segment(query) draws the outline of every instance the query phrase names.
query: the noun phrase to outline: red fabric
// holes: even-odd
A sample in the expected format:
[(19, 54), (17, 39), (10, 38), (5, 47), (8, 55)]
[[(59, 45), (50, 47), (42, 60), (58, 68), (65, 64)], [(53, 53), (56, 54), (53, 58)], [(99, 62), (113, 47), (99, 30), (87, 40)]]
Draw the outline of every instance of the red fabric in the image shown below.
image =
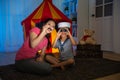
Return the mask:
[(88, 35), (84, 35), (86, 36), (83, 36), (82, 40), (86, 41), (88, 37), (91, 37)]
[[(33, 49), (34, 48), (31, 48), (29, 43), (30, 41), (29, 42), (29, 37), (27, 37), (24, 43), (17, 53), (16, 56), (16, 60), (19, 60), (29, 58), (35, 57), (37, 51), (41, 49), (46, 46), (47, 46), (48, 41), (46, 37)], [(36, 27), (31, 30), (29, 31), (32, 32), (33, 32), (38, 35), (40, 34), (40, 29)]]

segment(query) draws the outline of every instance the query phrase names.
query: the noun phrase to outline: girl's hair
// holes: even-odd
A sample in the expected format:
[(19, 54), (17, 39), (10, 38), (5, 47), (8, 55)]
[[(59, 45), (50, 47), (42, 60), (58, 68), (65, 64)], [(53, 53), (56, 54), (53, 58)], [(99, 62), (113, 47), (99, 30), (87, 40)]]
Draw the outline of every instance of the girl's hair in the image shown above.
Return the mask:
[[(45, 20), (38, 23), (36, 23), (36, 27), (40, 28), (41, 30), (45, 24), (50, 21), (54, 21), (55, 23), (55, 28), (57, 28), (57, 26), (55, 20), (51, 18), (49, 18)], [(46, 36), (48, 40), (47, 50), (48, 49), (52, 48), (51, 47), (50, 37), (51, 37), (50, 33), (46, 35)]]

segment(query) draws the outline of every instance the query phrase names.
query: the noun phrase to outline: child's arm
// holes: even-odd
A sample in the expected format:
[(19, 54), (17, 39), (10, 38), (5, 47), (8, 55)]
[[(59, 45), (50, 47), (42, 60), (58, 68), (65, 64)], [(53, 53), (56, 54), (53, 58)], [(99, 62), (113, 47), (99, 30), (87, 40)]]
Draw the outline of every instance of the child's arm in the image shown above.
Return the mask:
[(35, 60), (38, 61), (44, 61), (45, 52), (47, 47), (46, 45), (40, 52), (38, 55), (41, 55)]
[(46, 25), (42, 27), (44, 28), (42, 29), (40, 34), (38, 35), (33, 32), (30, 32), (30, 44), (31, 48), (35, 48), (43, 39), (45, 36), (46, 34), (47, 36), (47, 34), (52, 32), (53, 28), (50, 29), (52, 30), (49, 30), (50, 26)]
[(68, 29), (69, 28), (66, 28), (68, 35), (72, 44), (72, 45), (76, 46), (77, 44), (77, 42), (76, 42)]

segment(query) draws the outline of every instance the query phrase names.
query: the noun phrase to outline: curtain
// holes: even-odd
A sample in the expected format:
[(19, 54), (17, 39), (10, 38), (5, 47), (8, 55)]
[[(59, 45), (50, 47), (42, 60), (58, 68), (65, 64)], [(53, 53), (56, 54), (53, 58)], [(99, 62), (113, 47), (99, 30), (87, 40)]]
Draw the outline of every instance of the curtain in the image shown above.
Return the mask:
[(22, 45), (24, 40), (23, 39), (23, 29), (21, 23), (21, 21), (25, 19), (30, 13), (32, 13), (33, 10), (37, 8), (38, 4), (39, 6), (42, 1), (43, 0), (29, 0), (29, 3), (28, 0), (1, 0), (0, 3), (0, 29), (1, 27), (0, 32), (0, 53), (5, 52), (14, 52), (18, 50), (21, 46)]
[(52, 0), (53, 4), (62, 12), (63, 12), (63, 8), (62, 5), (63, 7), (62, 3), (66, 0)]

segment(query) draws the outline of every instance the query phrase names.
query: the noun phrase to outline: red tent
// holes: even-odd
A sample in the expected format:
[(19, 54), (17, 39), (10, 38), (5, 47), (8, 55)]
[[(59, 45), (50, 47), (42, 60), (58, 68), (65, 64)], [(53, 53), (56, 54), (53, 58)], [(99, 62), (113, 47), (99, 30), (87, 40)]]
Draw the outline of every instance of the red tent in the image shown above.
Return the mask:
[[(53, 5), (52, 0), (44, 0), (41, 4), (41, 5), (36, 8), (33, 12), (33, 13), (29, 15), (26, 19), (22, 21), (22, 23), (24, 31), (24, 38), (27, 38), (25, 37), (29, 35), (29, 30), (36, 25), (34, 24), (38, 22), (39, 22), (47, 18), (53, 18), (53, 19), (57, 21), (55, 22), (67, 21), (71, 23), (73, 22), (67, 17), (57, 8)], [(51, 34), (53, 38), (54, 37), (56, 36)]]

